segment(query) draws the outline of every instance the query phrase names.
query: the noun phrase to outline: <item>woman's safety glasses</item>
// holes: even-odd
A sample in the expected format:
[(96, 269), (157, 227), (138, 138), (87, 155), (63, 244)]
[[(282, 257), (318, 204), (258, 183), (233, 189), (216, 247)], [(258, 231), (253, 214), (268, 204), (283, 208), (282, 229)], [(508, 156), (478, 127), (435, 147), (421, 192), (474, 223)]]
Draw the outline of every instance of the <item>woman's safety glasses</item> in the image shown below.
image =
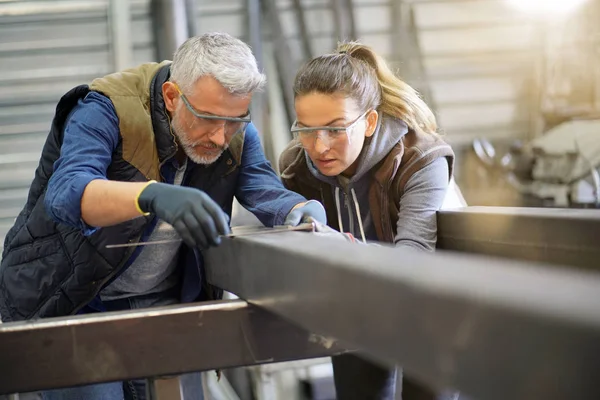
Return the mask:
[(312, 127), (299, 127), (296, 120), (291, 127), (291, 131), (294, 136), (305, 149), (313, 148), (318, 137), (324, 145), (329, 148), (348, 143), (350, 144), (353, 129), (361, 119), (362, 119), (368, 114), (370, 110), (368, 110), (347, 126), (343, 127), (322, 126)]
[(228, 141), (235, 135), (238, 133), (243, 132), (251, 121), (250, 113), (243, 117), (230, 117), (205, 114), (198, 112), (191, 104), (187, 98), (180, 89), (176, 83), (175, 85), (177, 90), (186, 107), (192, 114), (195, 117), (189, 128), (195, 130), (201, 130), (207, 132), (208, 136), (212, 136), (221, 129), (223, 129), (225, 136)]

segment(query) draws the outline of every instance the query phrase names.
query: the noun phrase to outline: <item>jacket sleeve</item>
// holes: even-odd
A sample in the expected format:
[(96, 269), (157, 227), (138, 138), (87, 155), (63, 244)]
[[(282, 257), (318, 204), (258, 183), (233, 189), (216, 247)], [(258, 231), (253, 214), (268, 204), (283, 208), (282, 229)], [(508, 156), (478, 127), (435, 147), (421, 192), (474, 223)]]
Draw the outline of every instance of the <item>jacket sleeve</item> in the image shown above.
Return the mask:
[(449, 168), (445, 156), (437, 159), (419, 171), (415, 172), (406, 185), (405, 190), (400, 200), (397, 227), (397, 232), (395, 238), (396, 247), (407, 247), (434, 252), (437, 239), (437, 212), (443, 204), (448, 185)]
[(283, 184), (264, 155), (256, 128), (251, 123), (246, 131), (240, 169), (236, 191), (236, 197), (242, 206), (251, 212), (266, 226), (281, 225), (293, 207), (298, 204), (307, 201), (304, 197), (285, 188)]
[(102, 95), (91, 91), (86, 97), (79, 102), (71, 112), (65, 124), (63, 142), (61, 148), (61, 155), (55, 163), (53, 173), (49, 181), (45, 199), (45, 206), (48, 213), (55, 221), (81, 229), (86, 236), (94, 233), (97, 229), (86, 224), (81, 218), (81, 198), (88, 183), (96, 179), (106, 179), (106, 172), (112, 161), (112, 155), (118, 144), (119, 138), (119, 121), (113, 106), (109, 99)]

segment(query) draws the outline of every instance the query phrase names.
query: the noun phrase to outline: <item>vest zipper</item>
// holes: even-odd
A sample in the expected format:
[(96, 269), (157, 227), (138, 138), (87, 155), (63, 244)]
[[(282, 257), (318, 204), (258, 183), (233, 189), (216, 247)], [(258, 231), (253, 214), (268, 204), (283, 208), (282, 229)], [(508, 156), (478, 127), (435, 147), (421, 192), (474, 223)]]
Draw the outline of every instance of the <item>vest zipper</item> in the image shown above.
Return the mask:
[(169, 160), (177, 154), (178, 150), (178, 146), (177, 139), (172, 129), (171, 119), (166, 111), (164, 111), (166, 117), (168, 121), (169, 129), (169, 131), (172, 136), (174, 140), (175, 150), (169, 155), (161, 162), (159, 162), (159, 173), (161, 177), (163, 182), (164, 182), (164, 176), (162, 176), (162, 174), (161, 170), (163, 165)]

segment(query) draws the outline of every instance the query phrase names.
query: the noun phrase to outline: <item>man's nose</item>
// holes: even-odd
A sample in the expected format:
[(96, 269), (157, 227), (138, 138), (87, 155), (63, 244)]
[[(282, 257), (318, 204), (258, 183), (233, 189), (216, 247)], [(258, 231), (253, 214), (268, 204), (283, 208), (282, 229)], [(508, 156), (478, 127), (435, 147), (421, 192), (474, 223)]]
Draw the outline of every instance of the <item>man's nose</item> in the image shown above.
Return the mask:
[(224, 146), (226, 141), (225, 134), (225, 126), (221, 125), (210, 134), (210, 141), (214, 144), (220, 147)]

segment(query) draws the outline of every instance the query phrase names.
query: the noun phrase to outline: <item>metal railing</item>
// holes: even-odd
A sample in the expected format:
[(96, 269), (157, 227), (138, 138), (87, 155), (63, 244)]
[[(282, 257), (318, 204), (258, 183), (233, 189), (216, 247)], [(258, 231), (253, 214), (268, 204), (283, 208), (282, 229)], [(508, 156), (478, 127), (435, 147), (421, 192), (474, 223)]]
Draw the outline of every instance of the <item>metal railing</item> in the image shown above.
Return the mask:
[[(188, 372), (330, 355), (355, 347), (385, 363), (401, 365), (408, 373), (439, 389), (456, 389), (476, 399), (600, 399), (600, 386), (594, 374), (600, 364), (600, 275), (596, 272), (598, 248), (592, 244), (600, 226), (600, 215), (595, 211), (470, 208), (439, 213), (440, 246), (447, 250), (465, 250), (483, 253), (479, 255), (442, 251), (432, 254), (380, 246), (356, 245), (310, 233), (291, 233), (230, 239), (205, 254), (209, 282), (248, 301), (228, 301), (7, 324), (0, 326), (0, 393), (22, 392), (136, 378), (175, 375)], [(168, 380), (151, 380), (151, 388)], [(505, 255), (513, 260), (484, 255)], [(559, 266), (566, 260), (572, 266)], [(164, 391), (151, 391), (157, 396)]]

